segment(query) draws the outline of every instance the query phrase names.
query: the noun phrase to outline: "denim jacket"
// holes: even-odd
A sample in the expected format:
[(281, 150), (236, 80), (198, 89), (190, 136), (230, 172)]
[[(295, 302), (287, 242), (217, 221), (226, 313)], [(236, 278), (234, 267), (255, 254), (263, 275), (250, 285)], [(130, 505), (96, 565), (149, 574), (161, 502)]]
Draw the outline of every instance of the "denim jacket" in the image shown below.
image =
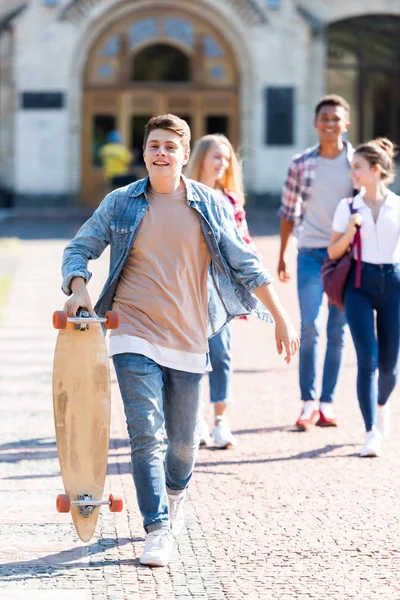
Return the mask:
[[(212, 336), (234, 317), (251, 313), (263, 320), (272, 322), (272, 317), (262, 304), (252, 293), (258, 288), (272, 281), (271, 275), (262, 265), (257, 257), (247, 246), (240, 236), (231, 212), (220, 195), (204, 185), (182, 177), (186, 190), (187, 204), (197, 211), (205, 240), (211, 257), (208, 275), (208, 337)], [(147, 192), (148, 177), (116, 190), (106, 196), (92, 216), (80, 229), (73, 240), (68, 244), (64, 252), (62, 267), (63, 280), (62, 289), (67, 296), (72, 293), (70, 285), (74, 277), (83, 277), (87, 284), (92, 275), (88, 270), (88, 261), (98, 258), (109, 244), (110, 246), (110, 262), (109, 275), (94, 309), (99, 316), (104, 316), (105, 312), (112, 308), (113, 300), (122, 270), (131, 250), (139, 227), (148, 207)]]

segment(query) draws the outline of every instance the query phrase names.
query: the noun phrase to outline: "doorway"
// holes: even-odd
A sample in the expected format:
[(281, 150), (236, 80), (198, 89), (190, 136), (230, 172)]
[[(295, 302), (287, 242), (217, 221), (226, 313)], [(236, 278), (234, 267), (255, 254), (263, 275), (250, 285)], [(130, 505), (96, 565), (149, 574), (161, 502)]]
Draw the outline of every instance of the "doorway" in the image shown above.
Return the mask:
[(220, 33), (210, 24), (196, 17), (172, 11), (149, 10), (109, 27), (99, 38), (94, 45), (85, 70), (82, 142), (82, 203), (96, 208), (104, 195), (104, 176), (99, 154), (99, 149), (106, 139), (108, 132), (115, 129), (119, 131), (125, 144), (133, 154), (131, 169), (132, 181), (146, 176), (142, 153), (143, 138), (145, 125), (152, 116), (172, 113), (186, 120), (191, 128), (192, 143), (207, 133), (221, 133), (226, 135), (235, 147), (239, 142), (238, 117), (239, 113), (238, 74), (232, 51)]
[(327, 87), (328, 93), (335, 93), (343, 96), (351, 104), (351, 128), (349, 134), (351, 141), (356, 144), (377, 137), (386, 136), (399, 145), (400, 139), (400, 16), (378, 15), (364, 16), (347, 19), (330, 25), (328, 29), (328, 54)]

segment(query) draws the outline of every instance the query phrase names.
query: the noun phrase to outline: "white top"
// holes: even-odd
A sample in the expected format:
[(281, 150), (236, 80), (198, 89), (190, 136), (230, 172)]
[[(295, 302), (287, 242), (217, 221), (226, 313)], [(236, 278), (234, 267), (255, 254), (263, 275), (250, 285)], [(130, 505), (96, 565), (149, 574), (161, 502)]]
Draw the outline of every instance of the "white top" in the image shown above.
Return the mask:
[(143, 355), (154, 361), (159, 365), (174, 369), (192, 373), (202, 374), (211, 370), (209, 355), (204, 353), (192, 353), (169, 348), (165, 348), (138, 337), (130, 335), (116, 335), (110, 338), (109, 347), (109, 356), (111, 357), (117, 354), (126, 353), (135, 353)]
[[(385, 201), (382, 205), (376, 223), (374, 221), (371, 210), (364, 202), (362, 193), (359, 193), (354, 199), (353, 206), (361, 215), (363, 219), (361, 229), (362, 251), (361, 261), (374, 264), (391, 264), (400, 263), (400, 197), (388, 189), (388, 194)], [(346, 233), (348, 229), (348, 223), (350, 214), (350, 210), (348, 198), (344, 198), (339, 204), (334, 215), (332, 230), (338, 233)], [(357, 258), (357, 250), (355, 247), (354, 252), (354, 257)]]

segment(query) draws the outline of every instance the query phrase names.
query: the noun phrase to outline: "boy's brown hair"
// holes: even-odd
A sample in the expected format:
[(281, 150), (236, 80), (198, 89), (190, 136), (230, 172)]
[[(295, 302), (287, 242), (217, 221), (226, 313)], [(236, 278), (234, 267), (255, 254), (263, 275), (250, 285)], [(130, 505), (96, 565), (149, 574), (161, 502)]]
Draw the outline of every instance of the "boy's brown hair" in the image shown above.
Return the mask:
[(350, 106), (348, 102), (342, 97), (338, 95), (332, 94), (330, 95), (326, 95), (322, 97), (318, 103), (315, 108), (315, 118), (317, 118), (320, 110), (324, 106), (338, 106), (343, 108), (348, 116), (350, 115)]
[(191, 134), (189, 126), (187, 122), (175, 115), (171, 114), (166, 114), (151, 118), (146, 125), (143, 143), (143, 149), (145, 149), (149, 135), (153, 130), (158, 129), (171, 130), (178, 134), (181, 138), (182, 145), (185, 151), (190, 151), (190, 146)]

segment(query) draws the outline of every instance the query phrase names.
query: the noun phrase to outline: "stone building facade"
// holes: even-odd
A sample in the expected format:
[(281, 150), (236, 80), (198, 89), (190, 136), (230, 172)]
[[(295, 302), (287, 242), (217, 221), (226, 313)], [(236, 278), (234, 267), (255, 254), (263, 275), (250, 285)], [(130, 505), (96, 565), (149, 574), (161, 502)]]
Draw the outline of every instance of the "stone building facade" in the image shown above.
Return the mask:
[(388, 135), (400, 143), (400, 0), (231, 0), (0, 0), (0, 206), (79, 204), (96, 207), (105, 188), (98, 153), (109, 129), (119, 129), (136, 156), (135, 174), (142, 175), (140, 149), (144, 122), (153, 115), (171, 111), (189, 120), (194, 138), (209, 132), (225, 132), (241, 152), (247, 192), (262, 202), (279, 195), (291, 155), (314, 142), (313, 109), (320, 96), (327, 91), (343, 94), (353, 105), (351, 139), (354, 143), (373, 135)]

